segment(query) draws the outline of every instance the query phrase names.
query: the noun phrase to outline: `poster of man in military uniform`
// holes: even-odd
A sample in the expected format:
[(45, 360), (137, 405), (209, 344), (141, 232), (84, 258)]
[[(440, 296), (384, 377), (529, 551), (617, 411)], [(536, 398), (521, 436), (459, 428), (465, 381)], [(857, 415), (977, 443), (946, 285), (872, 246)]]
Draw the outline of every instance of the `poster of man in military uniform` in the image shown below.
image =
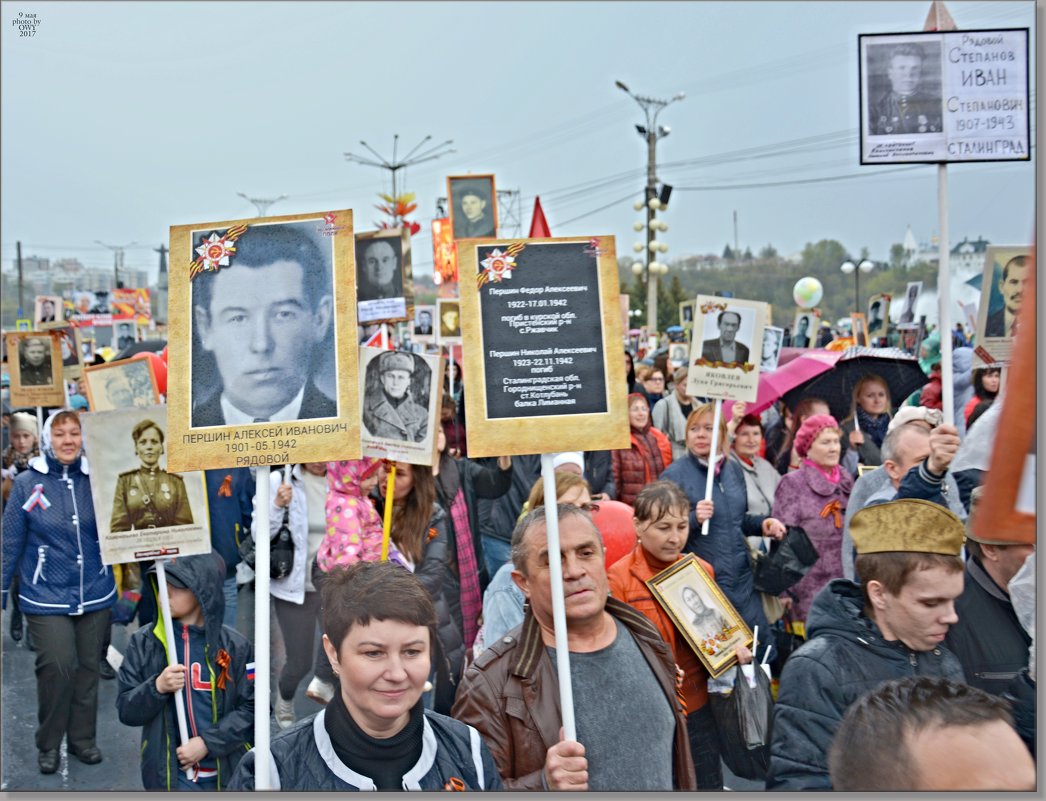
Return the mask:
[[(939, 57), (940, 44), (936, 42), (905, 42), (897, 44), (869, 47), (870, 63), (877, 55), (881, 72), (885, 77), (882, 91), (872, 94), (869, 119), (872, 135), (936, 134), (942, 132), (942, 112), (940, 92)], [(936, 66), (936, 80), (930, 77)]]
[(176, 557), (209, 552), (211, 548), (205, 483), (202, 472), (173, 473), (166, 470), (167, 430), (167, 406), (161, 404), (140, 408), (128, 408), (88, 414), (83, 417), (84, 446), (91, 451), (92, 497), (104, 564), (111, 564), (152, 559), (162, 556)]

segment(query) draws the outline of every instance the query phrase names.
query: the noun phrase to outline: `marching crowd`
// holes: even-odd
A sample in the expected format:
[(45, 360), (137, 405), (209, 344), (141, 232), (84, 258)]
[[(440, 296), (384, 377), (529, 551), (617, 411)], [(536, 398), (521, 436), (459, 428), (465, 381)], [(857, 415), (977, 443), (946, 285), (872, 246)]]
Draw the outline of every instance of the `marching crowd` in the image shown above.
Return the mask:
[[(888, 381), (871, 373), (855, 384), (849, 416), (838, 421), (818, 396), (751, 415), (740, 402), (716, 422), (715, 404), (686, 394), (687, 367), (671, 371), (665, 357), (644, 364), (625, 351), (630, 447), (613, 451), (566, 452), (555, 455), (556, 499), (545, 499), (539, 456), (469, 458), (460, 374), (443, 397), (437, 461), (431, 469), (399, 462), (390, 491), (387, 464), (373, 458), (302, 464), (270, 472), (270, 531), (257, 531), (251, 472), (246, 468), (205, 471), (213, 553), (176, 559), (164, 568), (179, 665), (169, 666), (156, 565), (107, 567), (101, 559), (78, 411), (55, 410), (39, 431), (36, 414), (4, 409), (3, 490), (3, 594), (12, 637), (35, 650), (39, 719), (35, 745), (42, 774), (58, 770), (61, 746), (86, 765), (104, 760), (98, 743), (130, 732), (96, 732), (98, 687), (112, 625), (137, 624), (116, 679), (119, 720), (141, 731), (141, 778), (147, 790), (234, 790), (255, 788), (254, 703), (270, 704), (277, 728), (270, 747), (269, 778), (274, 789), (721, 790), (728, 739), (711, 707), (714, 678), (650, 587), (651, 578), (691, 554), (759, 641), (733, 651), (738, 664), (769, 664), (776, 699), (766, 747), (766, 789), (1032, 789), (1035, 785), (1035, 672), (1020, 591), (1034, 573), (1034, 545), (1004, 537), (984, 541), (968, 528), (1001, 412), (999, 370), (977, 368), (956, 391), (956, 420), (942, 419), (939, 378), (909, 399), (892, 398)], [(294, 544), (291, 570), (269, 584), (286, 653), (272, 699), (254, 699), (252, 641), (234, 625), (243, 554), (285, 532)], [(549, 571), (550, 558), (561, 559), (577, 738), (563, 738)], [(781, 592), (766, 592), (752, 568), (787, 545), (816, 550), (816, 558)], [(147, 426), (135, 436), (145, 495), (159, 499), (156, 469), (164, 434)], [(721, 612), (684, 597), (698, 627), (724, 628)], [(302, 684), (323, 711), (297, 721), (293, 701)], [(561, 556), (548, 554), (548, 514), (558, 514)], [(181, 742), (174, 698), (181, 698), (189, 739)], [(391, 540), (383, 560), (383, 520), (391, 507)]]

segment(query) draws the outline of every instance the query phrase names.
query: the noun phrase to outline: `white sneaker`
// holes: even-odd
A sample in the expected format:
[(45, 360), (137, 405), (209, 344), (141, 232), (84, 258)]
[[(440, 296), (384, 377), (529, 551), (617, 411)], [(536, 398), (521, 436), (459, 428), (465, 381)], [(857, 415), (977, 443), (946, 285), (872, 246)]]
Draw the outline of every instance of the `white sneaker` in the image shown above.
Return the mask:
[(325, 706), (331, 701), (334, 695), (334, 686), (322, 680), (317, 677), (313, 677), (308, 686), (305, 695), (317, 703)]
[(285, 701), (279, 693), (275, 706), (274, 715), (280, 729), (284, 729), (288, 728), (294, 723), (296, 719), (294, 711), (293, 699)]

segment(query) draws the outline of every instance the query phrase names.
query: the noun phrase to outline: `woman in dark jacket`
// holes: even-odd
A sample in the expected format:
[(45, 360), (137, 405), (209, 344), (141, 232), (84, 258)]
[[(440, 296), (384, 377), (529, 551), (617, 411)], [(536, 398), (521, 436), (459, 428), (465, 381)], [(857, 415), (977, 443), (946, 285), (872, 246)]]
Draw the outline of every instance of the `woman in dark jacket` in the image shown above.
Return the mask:
[[(841, 422), (842, 440), (845, 454), (847, 448), (852, 449), (856, 452), (859, 463), (871, 466), (878, 466), (882, 464), (881, 447), (891, 419), (892, 402), (888, 385), (884, 379), (874, 374), (868, 374), (859, 379), (853, 390), (852, 414)], [(850, 472), (856, 472), (855, 468)]]
[(40, 773), (53, 774), (59, 768), (61, 740), (66, 739), (68, 751), (88, 765), (103, 761), (96, 743), (97, 705), (100, 655), (110, 624), (110, 613), (117, 596), (112, 571), (102, 562), (86, 458), (83, 454), (80, 422), (77, 412), (65, 409), (55, 412), (44, 425), (42, 455), (31, 460), (28, 469), (15, 478), (3, 518), (3, 591), (5, 603), (16, 570), (20, 579), (19, 600), (36, 654), (36, 675), (39, 724), (35, 736)]
[[(391, 539), (407, 562), (407, 566), (418, 578), (429, 594), (436, 609), (438, 636), (433, 658), (433, 683), (436, 687), (431, 708), (443, 714), (449, 714), (464, 663), (464, 636), (457, 559), (450, 544), (448, 531), (449, 517), (437, 502), (435, 480), (430, 469), (397, 461), (394, 490)], [(379, 471), (377, 510), (383, 517), (389, 476), (383, 466)]]
[[(710, 403), (695, 408), (688, 417), (686, 431), (687, 456), (675, 462), (665, 470), (662, 478), (676, 483), (684, 492), (692, 505), (689, 515), (689, 538), (685, 549), (712, 564), (718, 584), (751, 629), (758, 624), (761, 632), (768, 632), (768, 625), (759, 595), (754, 588), (750, 558), (744, 536), (767, 536), (779, 539), (785, 534), (785, 527), (775, 518), (747, 514), (747, 491), (744, 478), (737, 464), (725, 458), (726, 422), (721, 415), (717, 453), (713, 467), (715, 473), (712, 500), (704, 500), (714, 419), (714, 405)], [(702, 523), (709, 520), (709, 534), (701, 535)], [(770, 638), (760, 635), (761, 643)]]
[(629, 449), (619, 449), (611, 452), (613, 478), (617, 491), (617, 499), (626, 504), (631, 505), (641, 490), (648, 484), (658, 479), (664, 470), (672, 461), (671, 443), (663, 433), (651, 425), (649, 404), (643, 394), (634, 393), (628, 396), (628, 408), (631, 445)]

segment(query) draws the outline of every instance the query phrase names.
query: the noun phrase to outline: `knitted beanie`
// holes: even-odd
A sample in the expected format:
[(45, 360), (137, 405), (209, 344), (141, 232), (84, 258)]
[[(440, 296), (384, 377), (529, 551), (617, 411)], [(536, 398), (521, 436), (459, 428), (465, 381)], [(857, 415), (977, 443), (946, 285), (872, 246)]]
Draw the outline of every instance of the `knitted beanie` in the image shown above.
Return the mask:
[(839, 425), (834, 417), (829, 414), (819, 414), (807, 418), (800, 427), (796, 435), (794, 446), (799, 456), (805, 458), (811, 446), (821, 432), (826, 428), (838, 429)]
[(36, 417), (28, 413), (22, 412), (17, 412), (11, 415), (10, 428), (12, 432), (21, 431), (25, 431), (31, 433), (35, 438), (39, 438), (37, 422)]

